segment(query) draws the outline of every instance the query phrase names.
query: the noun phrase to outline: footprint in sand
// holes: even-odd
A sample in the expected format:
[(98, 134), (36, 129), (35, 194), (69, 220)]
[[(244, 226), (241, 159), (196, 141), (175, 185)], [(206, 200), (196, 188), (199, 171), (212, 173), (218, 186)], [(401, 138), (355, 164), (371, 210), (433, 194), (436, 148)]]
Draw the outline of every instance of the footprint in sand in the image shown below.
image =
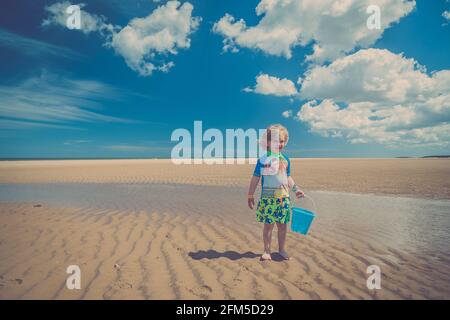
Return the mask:
[(212, 288), (207, 285), (203, 285), (193, 289), (189, 289), (190, 292), (195, 295), (201, 297), (205, 297), (213, 291)]
[(2, 276), (0, 276), (0, 286), (4, 286), (8, 284), (9, 283), (21, 285), (23, 283), (23, 279), (19, 278), (11, 279), (7, 279)]
[(299, 282), (295, 282), (296, 286), (301, 290), (303, 291), (308, 290), (310, 290), (312, 287), (310, 283), (306, 282), (298, 281)]
[(132, 283), (129, 282), (124, 280), (118, 280), (114, 285), (114, 287), (121, 289), (131, 289), (133, 287)]

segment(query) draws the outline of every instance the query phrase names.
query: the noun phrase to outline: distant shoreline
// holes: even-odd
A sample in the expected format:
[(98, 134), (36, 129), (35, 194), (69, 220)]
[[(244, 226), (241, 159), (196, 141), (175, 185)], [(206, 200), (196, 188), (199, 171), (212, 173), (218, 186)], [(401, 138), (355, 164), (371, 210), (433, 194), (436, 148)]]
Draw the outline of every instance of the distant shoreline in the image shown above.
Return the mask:
[(71, 158), (67, 158), (63, 157), (59, 158), (47, 157), (49, 158), (0, 158), (0, 161), (37, 161), (44, 160), (42, 161), (57, 160), (156, 160), (170, 160), (170, 158), (162, 158), (153, 157), (149, 158), (139, 157), (93, 157)]
[[(187, 164), (175, 164), (169, 159), (127, 159), (97, 160), (64, 160), (0, 161), (0, 183), (47, 183), (66, 182), (89, 183), (134, 183), (155, 184), (164, 183), (202, 185), (235, 186), (247, 187), (257, 159), (236, 161), (232, 164), (209, 164), (204, 162)], [(425, 198), (441, 198), (450, 199), (450, 188), (448, 181), (450, 170), (450, 158), (444, 158), (296, 158), (291, 158), (292, 174), (298, 184), (308, 190), (323, 190), (345, 192), (397, 195), (414, 195)]]
[[(47, 158), (0, 158), (0, 162), (3, 161), (49, 161), (56, 160), (54, 161), (63, 160), (171, 160), (171, 157), (82, 157), (78, 158), (60, 157), (49, 157)], [(450, 158), (450, 155), (429, 155), (425, 156), (418, 157), (408, 156), (386, 157), (289, 157), (292, 159), (416, 159), (439, 158)], [(252, 158), (233, 158), (236, 159), (245, 159), (247, 160)], [(204, 161), (208, 158), (203, 158)]]

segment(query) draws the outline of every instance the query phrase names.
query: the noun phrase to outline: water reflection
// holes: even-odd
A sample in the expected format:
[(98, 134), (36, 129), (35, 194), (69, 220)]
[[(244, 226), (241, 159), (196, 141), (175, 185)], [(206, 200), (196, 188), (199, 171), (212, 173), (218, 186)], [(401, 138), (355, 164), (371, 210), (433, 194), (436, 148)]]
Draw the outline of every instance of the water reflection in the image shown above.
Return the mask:
[[(450, 242), (450, 200), (438, 200), (398, 197), (318, 191), (307, 193), (316, 201), (318, 218), (313, 223), (312, 231), (329, 235), (338, 241), (349, 242), (361, 239), (375, 246), (379, 244), (400, 250), (412, 251), (423, 250), (437, 255), (441, 253), (447, 255)], [(51, 184), (0, 184), (0, 201), (15, 202), (39, 202), (67, 206), (93, 207), (120, 210), (175, 211), (181, 213), (194, 212), (208, 214), (226, 214), (231, 211), (242, 213), (242, 217), (250, 222), (253, 217), (246, 205), (246, 189), (235, 187), (199, 186), (162, 184), (104, 184), (55, 183)], [(296, 205), (314, 209), (308, 199), (296, 202)], [(212, 210), (211, 202), (219, 209)]]

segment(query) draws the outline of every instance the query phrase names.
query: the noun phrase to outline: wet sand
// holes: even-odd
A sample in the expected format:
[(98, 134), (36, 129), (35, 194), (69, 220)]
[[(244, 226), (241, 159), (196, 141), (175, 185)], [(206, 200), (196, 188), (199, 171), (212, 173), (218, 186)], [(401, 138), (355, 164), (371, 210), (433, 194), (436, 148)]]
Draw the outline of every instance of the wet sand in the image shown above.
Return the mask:
[[(367, 193), (409, 196), (425, 198), (450, 199), (450, 159), (431, 158), (363, 159), (328, 158), (324, 159), (303, 158), (299, 159), (291, 159), (292, 175), (299, 185), (309, 190), (324, 190), (342, 192)], [(0, 161), (0, 183), (81, 182), (110, 183), (168, 183), (196, 185), (237, 186), (247, 187), (255, 165), (173, 165), (170, 160), (54, 160), (50, 161)]]
[[(274, 261), (261, 263), (261, 225), (254, 220), (254, 212), (246, 207), (246, 186), (252, 166), (174, 166), (162, 161), (135, 160), (91, 162), (76, 161), (1, 163), (0, 171), (0, 299), (426, 299), (450, 299), (449, 207), (448, 184), (448, 160), (428, 159), (328, 160), (305, 162), (298, 160), (298, 180), (316, 201), (318, 215), (307, 237), (290, 232), (286, 243), (293, 260), (283, 262), (277, 254), (276, 231), (273, 235), (272, 249)], [(81, 270), (81, 290), (66, 289), (66, 267), (77, 264)], [(368, 266), (374, 264), (382, 268), (381, 290), (369, 290), (366, 285)], [(396, 191), (403, 196), (384, 195), (377, 177), (390, 171), (396, 176), (407, 175), (395, 179), (388, 175), (381, 179), (396, 180)], [(356, 173), (344, 179), (342, 171), (327, 184), (320, 184), (330, 169), (354, 167)], [(338, 179), (342, 180), (341, 192), (332, 191)], [(300, 205), (311, 207), (307, 200)]]

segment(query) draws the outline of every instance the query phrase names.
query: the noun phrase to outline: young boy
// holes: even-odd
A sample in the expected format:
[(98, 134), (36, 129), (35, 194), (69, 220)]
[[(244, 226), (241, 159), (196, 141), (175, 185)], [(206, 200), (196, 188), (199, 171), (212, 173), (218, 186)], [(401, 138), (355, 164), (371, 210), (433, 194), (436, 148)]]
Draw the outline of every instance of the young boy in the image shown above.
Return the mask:
[(272, 231), (276, 222), (278, 233), (278, 237), (279, 253), (283, 259), (287, 260), (291, 259), (285, 249), (285, 244), (287, 228), (287, 224), (290, 220), (290, 203), (289, 192), (292, 188), (298, 198), (304, 196), (303, 192), (295, 183), (293, 179), (290, 175), (290, 159), (280, 151), (286, 146), (289, 137), (287, 129), (279, 124), (268, 126), (266, 131), (267, 141), (267, 154), (260, 158), (257, 163), (250, 184), (248, 195), (248, 205), (252, 210), (255, 204), (254, 193), (261, 178), (262, 190), (256, 212), (256, 217), (258, 222), (264, 223), (263, 233), (264, 251), (260, 260), (271, 260), (271, 245)]

